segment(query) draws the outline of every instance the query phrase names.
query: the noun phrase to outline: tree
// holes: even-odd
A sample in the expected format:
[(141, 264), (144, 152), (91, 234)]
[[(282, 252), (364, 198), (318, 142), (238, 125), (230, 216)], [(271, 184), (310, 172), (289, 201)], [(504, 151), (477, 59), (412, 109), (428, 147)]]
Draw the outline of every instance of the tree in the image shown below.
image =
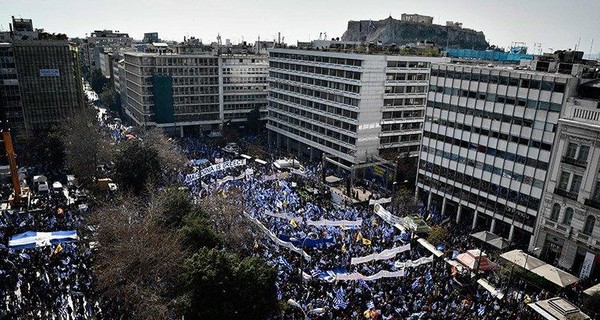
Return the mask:
[(258, 106), (254, 106), (256, 107), (248, 113), (246, 127), (249, 133), (254, 134), (260, 133), (259, 132), (261, 127), (260, 118), (260, 110)]
[(178, 306), (187, 319), (234, 319), (265, 319), (277, 310), (276, 288), (275, 287), (276, 271), (268, 266), (265, 262), (256, 257), (240, 258), (234, 254), (215, 249), (202, 249), (184, 262), (183, 285), (187, 293), (178, 300)]
[(393, 207), (397, 210), (398, 214), (402, 216), (414, 215), (419, 213), (419, 206), (416, 197), (412, 191), (403, 187), (394, 193), (392, 197), (392, 203)]
[(128, 190), (138, 195), (146, 186), (148, 182), (155, 181), (159, 176), (162, 168), (158, 152), (156, 149), (145, 143), (138, 140), (124, 142), (119, 144), (114, 158), (115, 166), (115, 176), (122, 189)]
[(128, 199), (98, 209), (92, 217), (92, 224), (98, 226), (95, 238), (99, 245), (94, 261), (94, 269), (97, 279), (96, 289), (101, 299), (103, 312), (107, 318), (150, 319), (166, 319), (172, 311), (171, 303), (177, 294), (177, 282), (180, 276), (185, 255), (181, 249), (178, 234), (161, 228), (152, 218), (144, 205), (135, 199)]
[(428, 241), (435, 246), (441, 243), (444, 243), (448, 237), (448, 232), (443, 226), (437, 225), (432, 227), (430, 232), (427, 238)]
[(253, 229), (253, 225), (249, 225), (248, 221), (243, 215), (243, 210), (240, 206), (243, 202), (241, 191), (236, 188), (230, 188), (227, 193), (213, 194), (203, 199), (200, 205), (213, 225), (214, 230), (219, 233), (223, 239), (226, 246), (233, 250), (240, 252), (250, 252), (254, 242), (254, 236)]
[(590, 315), (593, 317), (591, 318), (596, 319), (593, 314), (600, 314), (600, 292), (594, 292), (593, 294), (588, 296), (584, 298), (582, 307), (588, 312), (592, 313), (594, 313)]
[(160, 129), (155, 128), (151, 128), (141, 132), (138, 136), (143, 140), (145, 145), (152, 149), (156, 152), (157, 158), (160, 165), (161, 171), (159, 176), (163, 183), (170, 184), (177, 184), (179, 180), (178, 172), (187, 165), (187, 159), (183, 154), (179, 146), (175, 143), (173, 139), (166, 136)]
[(109, 82), (99, 69), (93, 69), (92, 73), (91, 71), (90, 84), (91, 88), (97, 93), (99, 93), (103, 92), (106, 86), (109, 85)]
[(96, 175), (96, 169), (98, 165), (106, 163), (110, 156), (110, 147), (101, 130), (98, 123), (96, 110), (90, 107), (86, 107), (78, 112), (73, 114), (64, 124), (61, 128), (61, 138), (62, 142), (65, 147), (66, 159), (66, 165), (70, 171), (78, 178), (79, 182), (88, 188), (92, 186)]

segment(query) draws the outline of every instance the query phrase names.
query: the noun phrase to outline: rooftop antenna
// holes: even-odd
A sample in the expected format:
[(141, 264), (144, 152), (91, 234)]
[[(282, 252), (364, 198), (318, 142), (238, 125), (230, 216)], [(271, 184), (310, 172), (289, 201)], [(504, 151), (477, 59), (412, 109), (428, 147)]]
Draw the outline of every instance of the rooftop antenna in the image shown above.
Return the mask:
[(589, 53), (591, 56), (593, 53), (593, 46), (594, 40), (592, 37), (591, 41)]
[(576, 47), (575, 45), (575, 50), (573, 51), (577, 51), (580, 45), (581, 39), (581, 35), (578, 40)]

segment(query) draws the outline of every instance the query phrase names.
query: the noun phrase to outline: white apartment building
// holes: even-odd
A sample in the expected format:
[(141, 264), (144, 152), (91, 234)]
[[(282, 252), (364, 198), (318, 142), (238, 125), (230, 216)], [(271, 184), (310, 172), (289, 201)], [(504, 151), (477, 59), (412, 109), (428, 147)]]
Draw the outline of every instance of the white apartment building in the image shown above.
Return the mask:
[(351, 53), (333, 51), (275, 48), (269, 50), (269, 101), (267, 126), (270, 144), (298, 155), (308, 156), (312, 159), (319, 159), (324, 155), (335, 158), (339, 167), (349, 171), (357, 164), (368, 162), (371, 157), (386, 154), (418, 154), (428, 86), (430, 65), (444, 59), (430, 57)]
[(540, 248), (540, 256), (548, 262), (569, 270), (581, 278), (591, 277), (596, 280), (600, 274), (600, 227), (599, 223), (600, 215), (600, 103), (600, 80), (587, 81), (579, 87), (579, 97), (568, 98), (560, 118), (556, 140), (538, 223), (535, 246)]
[(542, 203), (545, 181), (550, 165), (560, 115), (563, 103), (576, 86), (577, 80), (573, 75), (567, 74), (522, 70), (512, 67), (507, 67), (470, 64), (443, 63), (432, 66), (430, 83), (418, 172), (417, 192), (420, 198), (430, 209), (440, 212), (462, 224), (468, 224), (476, 231), (487, 230), (513, 241), (518, 247), (527, 248), (533, 244), (533, 235)]
[(221, 129), (225, 122), (238, 123), (246, 121), (247, 113), (256, 107), (266, 113), (266, 78), (267, 74), (266, 56), (254, 55), (226, 55), (218, 56), (210, 54), (171, 54), (127, 52), (124, 56), (125, 82), (120, 74), (121, 90), (126, 87), (124, 111), (137, 126), (157, 126), (172, 134), (184, 135), (188, 133), (196, 133)]

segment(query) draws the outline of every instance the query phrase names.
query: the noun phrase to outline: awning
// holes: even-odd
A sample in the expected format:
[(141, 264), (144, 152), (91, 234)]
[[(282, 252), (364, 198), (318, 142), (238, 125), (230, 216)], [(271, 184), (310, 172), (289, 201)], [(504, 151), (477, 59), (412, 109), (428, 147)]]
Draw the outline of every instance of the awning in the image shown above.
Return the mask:
[(501, 249), (506, 249), (510, 247), (511, 243), (507, 240), (503, 238), (499, 237), (498, 238), (488, 241), (487, 243), (494, 247), (503, 250)]
[(480, 285), (485, 289), (492, 294), (492, 296), (498, 299), (503, 299), (504, 295), (501, 291), (492, 286), (487, 280), (483, 279), (480, 279), (476, 281)]
[(563, 288), (573, 284), (580, 279), (571, 274), (548, 264), (545, 264), (541, 266), (530, 271), (552, 282)]
[(247, 159), (248, 160), (252, 158), (251, 156), (244, 154), (239, 155), (243, 158)]
[(256, 162), (263, 165), (267, 164), (267, 161), (266, 161), (259, 159), (255, 159), (255, 163)]
[(470, 270), (473, 271), (477, 270), (480, 271), (491, 271), (497, 268), (498, 266), (497, 264), (492, 262), (488, 259), (486, 254), (478, 249), (473, 250), (469, 250), (466, 252), (458, 255), (455, 260), (459, 262)]
[(334, 176), (327, 176), (325, 179), (326, 182), (329, 183), (336, 183), (342, 180), (341, 178)]
[(510, 247), (510, 242), (508, 240), (488, 231), (482, 231), (475, 233), (471, 234), (471, 237), (475, 238), (498, 249), (505, 249), (509, 247)]
[(530, 303), (527, 306), (531, 308), (546, 319), (551, 320), (586, 320), (591, 319), (588, 315), (584, 313), (578, 308), (566, 299), (559, 297), (548, 299)]
[(600, 284), (597, 284), (585, 290), (584, 291), (585, 294), (590, 295), (594, 294), (596, 292), (600, 292)]
[(525, 253), (520, 249), (516, 249), (502, 254), (500, 257), (510, 262), (527, 270), (531, 270), (539, 267), (547, 263), (533, 256), (529, 255)]
[(444, 253), (439, 250), (438, 250), (430, 243), (426, 240), (422, 238), (417, 239), (417, 241), (424, 247), (432, 253), (437, 257), (440, 257), (444, 255)]

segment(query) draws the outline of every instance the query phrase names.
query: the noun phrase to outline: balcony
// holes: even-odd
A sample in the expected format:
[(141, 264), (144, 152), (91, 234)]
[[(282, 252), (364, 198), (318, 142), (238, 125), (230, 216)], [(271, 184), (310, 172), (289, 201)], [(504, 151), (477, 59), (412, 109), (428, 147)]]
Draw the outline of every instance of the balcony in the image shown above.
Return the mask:
[(576, 166), (584, 168), (586, 168), (587, 164), (587, 161), (580, 160), (573, 158), (565, 156), (562, 157), (562, 162), (565, 163)]
[(568, 190), (561, 189), (557, 187), (557, 188), (554, 189), (554, 193), (560, 196), (561, 196), (577, 201), (578, 195), (578, 193), (574, 192), (566, 191)]
[(544, 225), (546, 228), (551, 229), (565, 236), (565, 237), (569, 237), (571, 233), (572, 228), (571, 226), (567, 226), (554, 221), (548, 219), (544, 219)]
[(585, 205), (598, 209), (600, 209), (600, 200), (592, 199), (585, 199), (584, 201)]

